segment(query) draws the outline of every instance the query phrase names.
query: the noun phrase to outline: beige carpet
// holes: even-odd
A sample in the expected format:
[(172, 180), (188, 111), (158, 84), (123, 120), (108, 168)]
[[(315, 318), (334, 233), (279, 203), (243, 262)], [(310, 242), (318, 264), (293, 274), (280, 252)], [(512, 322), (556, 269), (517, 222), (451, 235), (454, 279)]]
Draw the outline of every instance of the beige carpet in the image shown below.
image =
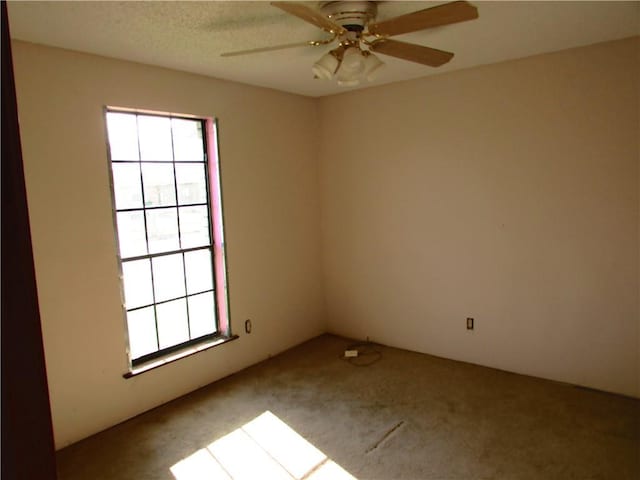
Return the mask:
[[(350, 363), (340, 357), (350, 340), (325, 334), (287, 352), (58, 452), (59, 479), (66, 480), (135, 479), (139, 480), (262, 479), (441, 479), (604, 479), (619, 480), (640, 478), (640, 401), (623, 397), (386, 347), (373, 348)], [(357, 362), (373, 364), (357, 367)]]

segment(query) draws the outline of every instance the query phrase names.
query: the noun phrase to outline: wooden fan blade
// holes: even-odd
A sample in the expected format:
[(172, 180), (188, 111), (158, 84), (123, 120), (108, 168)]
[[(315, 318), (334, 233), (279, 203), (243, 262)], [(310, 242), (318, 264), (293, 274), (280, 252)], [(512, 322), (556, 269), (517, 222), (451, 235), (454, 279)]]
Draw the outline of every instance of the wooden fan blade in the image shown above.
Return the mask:
[(324, 16), (319, 12), (308, 7), (306, 5), (287, 1), (275, 1), (270, 4), (276, 7), (307, 22), (312, 24), (332, 34), (341, 35), (347, 31), (340, 26), (334, 23)]
[(316, 46), (322, 44), (314, 41), (307, 41), (305, 42), (301, 42), (274, 46), (264, 47), (257, 48), (239, 51), (230, 52), (222, 53), (221, 56), (224, 57), (238, 56), (242, 55), (258, 53), (292, 48), (307, 46)]
[(419, 45), (388, 39), (380, 39), (370, 43), (370, 50), (382, 54), (434, 67), (437, 67), (450, 61), (454, 54), (450, 52), (443, 51)]
[(470, 20), (478, 18), (477, 8), (465, 1), (461, 0), (429, 8), (403, 15), (377, 23), (368, 26), (369, 33), (380, 36), (392, 36), (416, 31), (434, 27)]

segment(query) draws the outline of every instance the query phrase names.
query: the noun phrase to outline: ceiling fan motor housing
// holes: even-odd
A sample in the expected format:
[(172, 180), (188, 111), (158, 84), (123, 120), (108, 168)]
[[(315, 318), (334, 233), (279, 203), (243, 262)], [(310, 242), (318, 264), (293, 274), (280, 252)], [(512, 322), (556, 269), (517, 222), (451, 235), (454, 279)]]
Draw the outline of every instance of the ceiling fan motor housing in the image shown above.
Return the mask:
[(377, 6), (375, 1), (326, 1), (320, 3), (321, 12), (325, 15), (333, 22), (352, 32), (362, 32), (369, 21), (375, 17), (377, 13)]

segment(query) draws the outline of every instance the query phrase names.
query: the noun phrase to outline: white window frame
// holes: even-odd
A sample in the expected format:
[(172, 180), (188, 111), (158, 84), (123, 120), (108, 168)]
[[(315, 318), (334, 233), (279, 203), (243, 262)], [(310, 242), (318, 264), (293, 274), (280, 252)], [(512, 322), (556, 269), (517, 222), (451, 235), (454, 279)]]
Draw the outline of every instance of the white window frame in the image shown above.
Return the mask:
[[(129, 370), (124, 376), (128, 378), (156, 367), (226, 342), (238, 338), (232, 334), (230, 322), (224, 237), (220, 163), (217, 139), (217, 122), (214, 118), (126, 108), (105, 106), (104, 113), (113, 219), (120, 279), (121, 295), (125, 329), (126, 351)], [(147, 253), (136, 257), (122, 258), (120, 249), (117, 214), (116, 202), (112, 164), (123, 163), (144, 164), (145, 160), (138, 159), (124, 160), (112, 160), (107, 117), (108, 113), (123, 113), (138, 116), (154, 116), (190, 120), (200, 123), (202, 127), (204, 159), (207, 189), (206, 204), (208, 209), (210, 245), (191, 248), (179, 248), (169, 252), (159, 252), (149, 253), (146, 215), (146, 211), (154, 209), (143, 204), (141, 208), (127, 209), (143, 212), (145, 220), (145, 232), (147, 244)], [(169, 254), (180, 254), (210, 248), (212, 261), (213, 293), (215, 313), (215, 331), (165, 348), (159, 346), (156, 307), (168, 301), (155, 301), (155, 292), (152, 303), (156, 325), (157, 351), (132, 359), (129, 339), (128, 312), (138, 308), (128, 310), (125, 301), (123, 270), (123, 263), (148, 258), (151, 266), (152, 259)], [(174, 160), (164, 163), (174, 165), (174, 182), (175, 180), (175, 165), (181, 163)], [(185, 305), (190, 294), (185, 290)], [(141, 175), (141, 189), (144, 195), (143, 179)], [(176, 194), (176, 210), (179, 202)]]

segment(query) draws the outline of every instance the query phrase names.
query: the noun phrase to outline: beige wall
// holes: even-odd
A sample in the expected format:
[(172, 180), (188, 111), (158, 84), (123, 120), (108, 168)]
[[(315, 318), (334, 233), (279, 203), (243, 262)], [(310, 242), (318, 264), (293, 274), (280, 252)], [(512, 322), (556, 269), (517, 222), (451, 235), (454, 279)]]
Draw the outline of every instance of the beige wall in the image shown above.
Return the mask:
[[(13, 46), (25, 171), (55, 437), (58, 448), (227, 375), (325, 331), (320, 269), (319, 192), (316, 149), (317, 107), (312, 99), (167, 70), (17, 42)], [(102, 106), (112, 105), (219, 117), (220, 141), (228, 255), (231, 320), (240, 339), (125, 381), (121, 375), (127, 371), (124, 330), (111, 208)], [(245, 335), (242, 328), (245, 317), (253, 320), (253, 334)]]
[[(323, 250), (329, 331), (436, 355), (631, 395), (640, 396), (638, 275), (639, 43), (636, 38), (482, 67), (324, 98), (320, 100)], [(473, 332), (465, 330), (465, 317), (475, 317), (476, 327)]]
[[(315, 100), (163, 69), (17, 42), (13, 45), (25, 169), (56, 445), (61, 447), (249, 365), (326, 330), (455, 359), (640, 396), (639, 338), (639, 187), (638, 39), (611, 43), (462, 71)], [(127, 369), (108, 178), (102, 107), (106, 104), (219, 117), (232, 322), (241, 339), (128, 380), (121, 378)], [(254, 334), (242, 333), (244, 318), (253, 318)], [(466, 316), (476, 317), (476, 329), (469, 333), (464, 327)]]

